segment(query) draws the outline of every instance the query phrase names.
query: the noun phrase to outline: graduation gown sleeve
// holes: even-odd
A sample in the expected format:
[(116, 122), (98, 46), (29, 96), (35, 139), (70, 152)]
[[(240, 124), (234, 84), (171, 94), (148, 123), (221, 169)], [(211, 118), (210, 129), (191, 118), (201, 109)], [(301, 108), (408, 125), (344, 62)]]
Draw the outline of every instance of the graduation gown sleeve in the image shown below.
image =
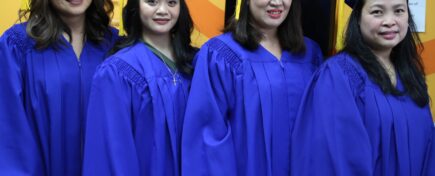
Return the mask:
[(43, 162), (40, 155), (37, 139), (37, 132), (34, 127), (34, 121), (26, 115), (26, 112), (24, 107), (27, 102), (24, 101), (25, 94), (23, 82), (23, 65), (26, 49), (31, 45), (26, 38), (25, 27), (16, 25), (4, 33), (0, 40), (0, 128), (0, 155), (2, 159), (0, 159), (0, 175), (32, 175), (38, 173), (44, 173)]
[(361, 102), (359, 96), (361, 92), (362, 80), (351, 64), (345, 60), (341, 60), (348, 69), (343, 69), (335, 62), (326, 64), (316, 73), (303, 98), (298, 114), (293, 131), (291, 153), (291, 167), (292, 175), (365, 175), (373, 175), (372, 167), (373, 163), (369, 136), (365, 129), (360, 108)]
[(196, 57), (196, 65), (186, 111), (182, 135), (182, 175), (236, 175), (236, 166), (234, 144), (232, 140), (232, 135), (229, 116), (230, 108), (234, 101), (234, 84), (236, 81), (237, 71), (240, 61), (236, 54), (226, 47), (223, 47), (224, 43), (220, 42), (215, 42), (214, 38), (202, 47)]
[(432, 139), (430, 144), (430, 148), (428, 153), (427, 155), (428, 159), (426, 164), (425, 165), (425, 169), (426, 171), (424, 175), (428, 176), (432, 176), (435, 175), (435, 127), (433, 128), (432, 129)]
[(83, 171), (83, 175), (129, 175), (134, 176), (140, 174), (138, 157), (134, 141), (133, 129), (134, 122), (132, 119), (132, 107), (131, 98), (132, 90), (127, 81), (123, 78), (123, 73), (129, 74), (135, 70), (130, 70), (126, 72), (118, 70), (127, 64), (117, 58), (111, 58), (100, 67), (94, 75), (88, 109), (86, 129), (85, 148)]

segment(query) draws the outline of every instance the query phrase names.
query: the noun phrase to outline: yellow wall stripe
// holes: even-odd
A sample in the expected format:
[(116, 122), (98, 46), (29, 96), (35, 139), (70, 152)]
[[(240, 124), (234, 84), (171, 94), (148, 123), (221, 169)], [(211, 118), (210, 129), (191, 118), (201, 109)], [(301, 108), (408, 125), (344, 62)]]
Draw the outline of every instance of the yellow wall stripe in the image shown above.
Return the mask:
[(241, 6), (241, 0), (237, 0), (235, 12), (236, 13), (235, 18), (238, 19), (239, 19)]
[(221, 0), (208, 0), (208, 1), (220, 9), (220, 10), (225, 11), (225, 1)]
[[(224, 24), (225, 12), (221, 8), (225, 6), (225, 0), (213, 0), (213, 2), (209, 1), (201, 0), (190, 0), (185, 2), (189, 5), (189, 9), (195, 24), (196, 35), (202, 36), (198, 38), (194, 36), (192, 41), (194, 46), (200, 46), (208, 39), (217, 35), (221, 34), (221, 30), (224, 28)], [(195, 40), (198, 39), (198, 41)]]
[(351, 12), (351, 8), (346, 5), (344, 1), (345, 0), (340, 0), (336, 2), (336, 7), (335, 26), (335, 48), (337, 52), (343, 48), (343, 35), (347, 24), (348, 18)]
[(195, 47), (201, 47), (202, 44), (206, 42), (209, 38), (200, 32), (198, 30), (194, 29), (191, 36), (192, 45)]
[(22, 0), (21, 7), (19, 7), (23, 10), (29, 9), (30, 8), (30, 4), (29, 0)]

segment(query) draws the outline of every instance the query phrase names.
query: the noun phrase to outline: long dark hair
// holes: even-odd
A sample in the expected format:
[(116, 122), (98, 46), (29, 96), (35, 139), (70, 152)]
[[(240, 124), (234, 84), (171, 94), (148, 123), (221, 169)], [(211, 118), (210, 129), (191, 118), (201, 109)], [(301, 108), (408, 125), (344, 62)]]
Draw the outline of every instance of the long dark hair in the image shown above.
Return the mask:
[[(183, 72), (187, 74), (192, 74), (192, 69), (191, 62), (197, 49), (191, 46), (191, 41), (190, 36), (193, 30), (193, 21), (191, 17), (187, 6), (184, 0), (180, 0), (180, 12), (178, 20), (174, 26), (171, 31), (172, 35), (171, 36), (172, 39), (171, 44), (173, 49), (175, 53), (175, 62), (178, 69)], [(132, 45), (139, 41), (142, 37), (142, 33), (143, 29), (140, 17), (139, 0), (129, 0), (126, 5), (123, 9), (123, 26), (127, 34), (125, 38), (116, 44), (112, 52), (115, 52), (121, 49)]]
[[(28, 19), (26, 30), (28, 35), (36, 41), (36, 49), (44, 49), (54, 44), (58, 44), (62, 43), (61, 36), (64, 31), (72, 40), (71, 31), (69, 27), (63, 22), (50, 2), (50, 0), (30, 0), (30, 9), (24, 10), (20, 10), (19, 15), (20, 20), (23, 19)], [(92, 1), (89, 7), (86, 11), (85, 28), (85, 33), (86, 39), (96, 43), (104, 41), (105, 35), (110, 34), (110, 16), (113, 11), (113, 4), (111, 0), (92, 0)]]
[(356, 58), (366, 71), (371, 80), (378, 84), (384, 93), (396, 95), (408, 94), (418, 106), (422, 107), (428, 104), (429, 100), (429, 96), (427, 92), (427, 85), (425, 81), (424, 67), (423, 66), (420, 54), (423, 50), (423, 46), (416, 32), (416, 26), (410, 13), (408, 13), (408, 19), (409, 27), (405, 37), (399, 44), (392, 49), (391, 60), (395, 67), (403, 83), (406, 92), (401, 92), (394, 87), (387, 73), (363, 39), (360, 29), (359, 24), (363, 7), (365, 2), (364, 0), (357, 0), (349, 19), (347, 30), (345, 31), (344, 47), (342, 51), (349, 53)]
[[(305, 46), (304, 39), (301, 22), (301, 6), (299, 0), (293, 0), (287, 16), (283, 23), (279, 26), (277, 31), (280, 44), (283, 49), (294, 52), (301, 52), (305, 51)], [(252, 18), (249, 6), (249, 0), (242, 0), (241, 3), (240, 15), (238, 20), (234, 19), (234, 14), (228, 25), (224, 30), (224, 32), (232, 32), (233, 38), (241, 45), (249, 50), (256, 50), (260, 42), (264, 35), (259, 31), (253, 26), (252, 27), (253, 18)]]

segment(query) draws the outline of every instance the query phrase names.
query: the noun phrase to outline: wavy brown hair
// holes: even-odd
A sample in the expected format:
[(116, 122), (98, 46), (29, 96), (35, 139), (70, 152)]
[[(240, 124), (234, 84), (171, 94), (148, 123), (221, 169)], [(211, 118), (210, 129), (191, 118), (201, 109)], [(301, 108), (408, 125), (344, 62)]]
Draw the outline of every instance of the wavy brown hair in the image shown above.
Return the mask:
[[(61, 36), (63, 32), (66, 32), (69, 37), (72, 38), (70, 29), (62, 20), (50, 2), (50, 0), (30, 0), (29, 9), (19, 11), (19, 20), (27, 19), (27, 24), (26, 31), (28, 35), (36, 41), (36, 49), (43, 49), (53, 45), (62, 43)], [(112, 14), (114, 6), (111, 0), (93, 0), (86, 11), (85, 26), (85, 35), (87, 40), (97, 43), (104, 41), (105, 35), (110, 34), (110, 17)]]

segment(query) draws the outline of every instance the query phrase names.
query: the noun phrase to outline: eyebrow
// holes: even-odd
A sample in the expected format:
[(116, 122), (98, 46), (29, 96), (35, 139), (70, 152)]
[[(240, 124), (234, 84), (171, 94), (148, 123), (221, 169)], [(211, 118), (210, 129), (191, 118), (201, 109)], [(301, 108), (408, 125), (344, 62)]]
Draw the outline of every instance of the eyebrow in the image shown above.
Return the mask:
[[(369, 5), (368, 9), (377, 8), (384, 9), (386, 8), (385, 5), (381, 4), (374, 4), (370, 6)], [(408, 5), (401, 3), (403, 4), (397, 4), (393, 5), (393, 9), (402, 8), (406, 8), (407, 6)]]
[[(381, 4), (375, 4), (370, 6), (368, 7), (370, 8), (372, 8), (376, 7), (384, 9), (385, 7), (385, 5)], [(407, 7), (407, 5), (402, 3), (398, 4), (393, 5), (393, 8), (406, 7)]]

